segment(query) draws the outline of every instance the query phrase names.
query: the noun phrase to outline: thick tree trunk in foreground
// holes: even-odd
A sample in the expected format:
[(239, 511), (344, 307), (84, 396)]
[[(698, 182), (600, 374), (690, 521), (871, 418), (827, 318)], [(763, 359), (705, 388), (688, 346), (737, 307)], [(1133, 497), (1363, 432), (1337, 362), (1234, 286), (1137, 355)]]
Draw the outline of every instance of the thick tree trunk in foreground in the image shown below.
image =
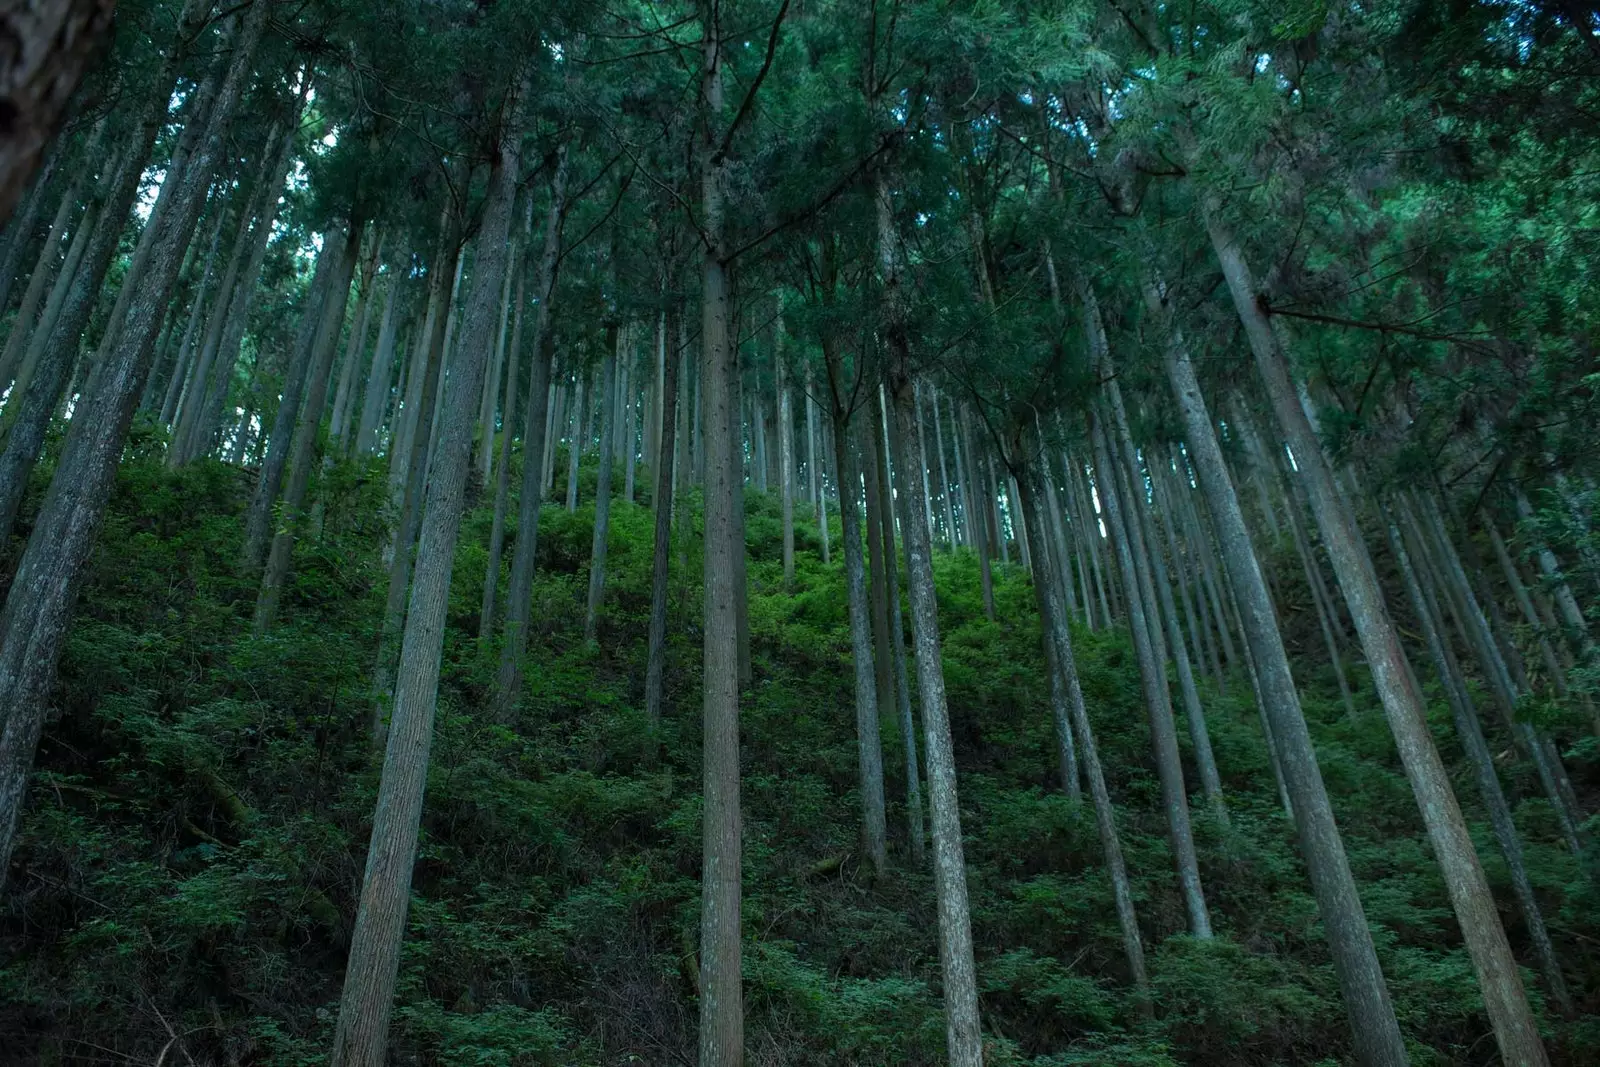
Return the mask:
[(501, 136), (500, 150), (491, 171), (481, 231), (475, 281), (445, 396), (438, 449), (429, 481), (396, 685), (396, 695), (331, 1058), (333, 1067), (381, 1067), (386, 1061), (386, 1045), (417, 844), (432, 739), (453, 558), (462, 515), (475, 416), (490, 349), (506, 261), (509, 232), (519, 172), (520, 119), (524, 104), (519, 100)]
[(1256, 287), (1238, 245), (1210, 211), (1206, 222), (1236, 309), (1244, 325), (1271, 405), (1305, 479), (1316, 519), (1336, 573), (1426, 827), (1472, 961), (1503, 1060), (1512, 1067), (1542, 1067), (1548, 1059), (1490, 890), (1445, 768), (1428, 729), (1422, 700), (1413, 681), (1360, 530), (1334, 481), (1332, 470), (1296, 394), (1287, 363), (1256, 297)]
[(721, 31), (715, 4), (704, 9), (702, 100), (705, 118), (701, 155), (703, 228), (707, 236), (702, 277), (701, 387), (704, 445), (703, 838), (699, 995), (699, 1067), (739, 1067), (743, 1062), (744, 1028), (741, 949), (742, 833), (739, 762), (739, 736), (741, 663), (739, 633), (743, 549), (740, 518), (743, 512), (741, 461), (735, 449), (739, 427), (738, 353), (732, 336), (731, 285), (724, 243), (723, 158), (717, 147), (722, 134), (723, 86)]
[(223, 147), (225, 129), (241, 94), (269, 12), (267, 0), (253, 0), (244, 12), (230, 67), (213, 105), (209, 123), (161, 218), (145, 267), (134, 282), (119, 333), (97, 373), (97, 386), (72, 424), (48, 492), (0, 616), (0, 707), (7, 711), (0, 733), (0, 880), (9, 862), (29, 774), (43, 723), (49, 690), (66, 636), (73, 603), (107, 505), (118, 464), (150, 364), (163, 314)]
[(0, 12), (0, 39), (6, 43), (0, 51), (0, 109), (8, 116), (0, 140), (0, 226), (7, 221), (60, 126), (69, 101), (110, 26), (116, 0), (32, 0)]
[[(1340, 834), (1320, 772), (1273, 606), (1217, 436), (1182, 335), (1170, 322), (1164, 362), (1184, 424), (1187, 447), (1218, 534), (1228, 578), (1235, 591), (1258, 686), (1260, 706), (1269, 720), (1304, 857), (1322, 918), (1358, 1056), (1363, 1064), (1399, 1067), (1409, 1061)], [(1146, 296), (1153, 312), (1165, 319), (1165, 304), (1152, 286)]]

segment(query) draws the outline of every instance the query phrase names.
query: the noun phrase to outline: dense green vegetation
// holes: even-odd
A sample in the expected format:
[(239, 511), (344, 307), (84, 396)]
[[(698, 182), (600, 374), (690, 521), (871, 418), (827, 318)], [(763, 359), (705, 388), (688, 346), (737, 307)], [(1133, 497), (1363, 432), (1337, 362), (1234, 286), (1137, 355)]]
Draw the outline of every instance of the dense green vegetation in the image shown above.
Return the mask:
[[(154, 1059), (176, 1034), (197, 1062), (323, 1063), (376, 783), (364, 698), (382, 587), (374, 472), (346, 464), (329, 473), (329, 522), (298, 568), (281, 627), (258, 639), (246, 627), (255, 588), (233, 572), (245, 492), (238, 470), (208, 461), (171, 473), (148, 435), (128, 458), (61, 672), (60, 717), (45, 735), (5, 923), (1, 1032), (17, 1060)], [(505, 729), (482, 713), (492, 672), (472, 635), (488, 514), (469, 512), (450, 612), (440, 716), (399, 990), (394, 1045), (403, 1062), (459, 1064), (691, 1063), (699, 843), (695, 540), (673, 582), (668, 714), (657, 754), (638, 702), (650, 562), (648, 509), (621, 506), (613, 522), (611, 606), (600, 649), (582, 644), (582, 594), (593, 508), (544, 509), (532, 667), (514, 725)], [(974, 558), (964, 550), (936, 567), (991, 1064), (1338, 1063), (1349, 1040), (1291, 829), (1278, 804), (1254, 710), (1237, 685), (1206, 695), (1212, 735), (1230, 799), (1231, 829), (1197, 816), (1197, 833), (1219, 939), (1192, 940), (1170, 878), (1135, 664), (1124, 633), (1076, 631), (1081, 673), (1114, 795), (1151, 958), (1157, 1017), (1142, 1022), (1129, 991), (1090, 813), (1052, 784), (1053, 753), (1032, 597), (1020, 567), (997, 567), (998, 625), (984, 619)], [(758, 1064), (939, 1063), (944, 1048), (928, 876), (904, 864), (903, 818), (890, 806), (896, 873), (877, 883), (860, 859), (841, 568), (802, 551), (793, 595), (782, 592), (779, 517), (772, 496), (747, 494), (755, 684), (743, 708), (749, 1062)], [(1364, 694), (1352, 719), (1315, 666), (1305, 707), (1415, 1063), (1487, 1063), (1480, 1005), (1384, 722)], [(1540, 891), (1566, 904), (1550, 916), (1570, 963), (1595, 959), (1596, 892), (1558, 845), (1547, 807), (1531, 798), (1517, 808)], [(1318, 641), (1289, 547), (1280, 545), (1290, 646), (1308, 658)], [(1600, 1041), (1600, 1021), (1588, 1015), (1552, 1030), (1552, 1053), (1576, 1064)], [(1450, 751), (1449, 713), (1434, 700), (1433, 731)], [(1477, 827), (1493, 882), (1504, 889), (1486, 829)], [(1587, 743), (1572, 770), (1595, 774)], [(1538, 793), (1525, 774), (1510, 782), (1526, 798)], [(816, 548), (816, 527), (801, 524), (801, 545)]]

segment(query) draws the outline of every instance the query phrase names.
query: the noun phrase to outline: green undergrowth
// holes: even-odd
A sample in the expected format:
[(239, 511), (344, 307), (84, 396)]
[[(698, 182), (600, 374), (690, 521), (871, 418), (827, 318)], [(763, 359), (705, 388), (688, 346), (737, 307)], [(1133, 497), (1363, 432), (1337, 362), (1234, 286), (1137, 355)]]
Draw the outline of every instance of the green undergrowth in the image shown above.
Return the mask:
[[(255, 587), (236, 571), (247, 478), (209, 461), (175, 473), (136, 447), (125, 465), (75, 621), (0, 918), (0, 1058), (8, 1062), (322, 1064), (329, 1044), (377, 782), (370, 685), (383, 592), (384, 472), (346, 465), (326, 475), (321, 534), (302, 541), (278, 626), (261, 638), (248, 636)], [(452, 590), (437, 730), (394, 1023), (395, 1062), (420, 1065), (693, 1063), (700, 837), (698, 517), (689, 508), (674, 544), (666, 718), (654, 733), (641, 708), (654, 514), (623, 502), (613, 510), (605, 615), (596, 646), (581, 639), (593, 505), (543, 508), (526, 693), (509, 726), (485, 713), (499, 647), (476, 635), (490, 515), (481, 497), (465, 519)], [(974, 558), (940, 553), (935, 567), (989, 1064), (1333, 1064), (1353, 1062), (1335, 980), (1242, 670), (1204, 684), (1210, 729), (1229, 800), (1228, 827), (1192, 805), (1216, 940), (1189, 938), (1172, 874), (1134, 657), (1124, 634), (1074, 630), (1081, 677), (1117, 813), (1152, 974), (1154, 1017), (1143, 1019), (1131, 994), (1092, 812), (1061, 791), (1030, 584), (1017, 566), (996, 566), (997, 624), (984, 619)], [(859, 856), (851, 671), (841, 562), (821, 563), (815, 528), (802, 521), (794, 587), (783, 589), (778, 502), (747, 494), (754, 683), (741, 702), (747, 1063), (756, 1064), (940, 1064), (945, 1050), (931, 879), (909, 861), (901, 731), (892, 712), (882, 721), (893, 869), (877, 882)], [(1367, 695), (1349, 718), (1317, 662), (1296, 666), (1314, 684), (1305, 706), (1415, 1064), (1491, 1063), (1493, 1046), (1464, 950), (1379, 709)], [(1513, 779), (1532, 872), (1581, 1004), (1596, 1009), (1596, 898), (1560, 842), (1535, 784)], [(1594, 1015), (1567, 1022), (1545, 1014), (1557, 1058), (1576, 1064), (1600, 1036)], [(1475, 830), (1518, 954), (1530, 957), (1493, 842), (1478, 818)], [(1432, 724), (1476, 820), (1470, 785), (1439, 705)]]

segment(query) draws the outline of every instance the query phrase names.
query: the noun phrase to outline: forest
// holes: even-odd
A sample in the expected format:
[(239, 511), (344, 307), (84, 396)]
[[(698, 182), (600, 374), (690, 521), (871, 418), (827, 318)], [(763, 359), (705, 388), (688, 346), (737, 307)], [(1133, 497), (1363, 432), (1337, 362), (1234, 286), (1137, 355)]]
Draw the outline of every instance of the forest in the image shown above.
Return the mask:
[(1600, 1064), (1600, 427), (1600, 131), (1600, 2), (1503, 0), (27, 0), (0, 12), (0, 1064), (174, 1067), (743, 1067), (1539, 1066)]

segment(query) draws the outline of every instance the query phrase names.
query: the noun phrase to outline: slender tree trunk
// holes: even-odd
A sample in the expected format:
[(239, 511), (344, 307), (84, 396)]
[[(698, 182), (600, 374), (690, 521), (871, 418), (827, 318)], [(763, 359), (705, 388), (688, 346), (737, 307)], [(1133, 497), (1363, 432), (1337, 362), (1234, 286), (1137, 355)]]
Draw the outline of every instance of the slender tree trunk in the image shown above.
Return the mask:
[(1285, 501), (1285, 508), (1297, 551), (1300, 557), (1324, 642), (1346, 713), (1353, 717), (1356, 713), (1352, 692), (1349, 685), (1335, 631), (1337, 620), (1313, 549), (1306, 534), (1297, 502), (1291, 498)]
[(331, 270), (329, 285), (318, 312), (320, 320), (314, 333), (312, 363), (304, 403), (292, 436), (281, 521), (273, 535), (256, 604), (252, 630), (258, 636), (265, 633), (274, 623), (292, 559), (292, 554), (315, 462), (330, 377), (364, 229), (364, 220), (352, 220), (345, 234), (326, 233), (324, 241), (341, 245), (338, 257)]
[[(903, 477), (898, 491), (906, 500), (906, 552), (916, 663), (932, 815), (933, 860), (949, 1061), (952, 1067), (979, 1067), (983, 1062), (982, 1039), (955, 766), (941, 656), (929, 531), (919, 518), (926, 510), (918, 478)], [(916, 446), (912, 383), (902, 376), (891, 383), (899, 447), (912, 469), (923, 462)]]
[(1249, 340), (1272, 407), (1303, 474), (1322, 538), (1331, 558), (1433, 846), (1475, 970), (1502, 1057), (1511, 1067), (1540, 1066), (1549, 1063), (1500, 919), (1463, 816), (1428, 728), (1420, 694), (1416, 691), (1361, 533), (1333, 478), (1332, 471), (1295, 392), (1284, 355), (1256, 298), (1256, 286), (1237, 244), (1209, 209), (1206, 220), (1214, 249)]
[(985, 479), (979, 474), (965, 411), (963, 409), (957, 431), (961, 439), (959, 451), (965, 455), (964, 481), (969, 481), (967, 518), (969, 529), (978, 558), (981, 590), (986, 617), (992, 622), (996, 620), (991, 565), (990, 541), (987, 529), (989, 507), (983, 501)]
[(34, 330), (36, 317), (55, 277), (68, 240), (67, 233), (80, 227), (82, 222), (75, 223), (84, 178), (80, 172), (64, 193), (45, 240), (41, 247), (26, 288), (0, 353), (0, 392), (12, 383)]
[[(893, 491), (891, 474), (883, 479), (881, 487), (883, 512), (888, 518), (885, 527), (884, 551), (886, 566), (888, 615), (890, 624), (890, 642), (897, 708), (905, 757), (908, 833), (913, 863), (919, 870), (924, 862), (925, 848), (924, 809), (915, 725), (910, 698), (908, 673), (905, 658), (905, 639), (901, 608), (899, 573), (893, 533), (897, 494)], [(886, 453), (891, 471), (904, 471), (905, 456), (898, 451), (895, 435), (887, 432), (888, 413), (880, 405), (877, 429), (883, 431)], [(905, 511), (905, 499), (898, 496), (900, 527), (903, 535), (909, 518)], [(920, 455), (923, 443), (919, 436), (917, 444)], [(924, 498), (926, 503), (927, 483), (923, 480)], [(920, 403), (916, 403), (918, 414), (920, 422)]]
[[(841, 536), (854, 671), (858, 774), (863, 820), (863, 847), (879, 878), (887, 871), (886, 824), (879, 708), (886, 691), (880, 684), (874, 640), (873, 604), (869, 591), (859, 518), (860, 499), (855, 489), (861, 481), (850, 439), (850, 415), (836, 398), (832, 421), (836, 454), (839, 458)], [(830, 373), (832, 377), (832, 361), (838, 356), (830, 356)]]
[(568, 453), (568, 464), (566, 490), (566, 510), (571, 513), (576, 511), (579, 496), (578, 479), (581, 455), (587, 443), (587, 436), (585, 432), (585, 376), (579, 376), (574, 385)]
[(947, 547), (953, 552), (958, 543), (952, 499), (952, 487), (946, 463), (944, 438), (937, 392), (935, 387), (930, 381), (928, 388), (932, 411), (935, 435), (935, 445), (938, 456), (941, 497)]
[(386, 748), (391, 710), (396, 708), (395, 671), (406, 629), (408, 596), (413, 572), (413, 549), (418, 537), (429, 463), (429, 443), (435, 418), (438, 379), (442, 376), (447, 315), (445, 304), (450, 298), (450, 281), (460, 257), (459, 231), (453, 218), (447, 213), (429, 275), (429, 307), (412, 371), (416, 389), (407, 389), (416, 406), (409, 418), (403, 454), (399, 459), (401, 501), (391, 547), (384, 614), (374, 674), (375, 701), (372, 734), (375, 748)]
[(810, 497), (821, 541), (822, 560), (825, 565), (830, 563), (831, 549), (829, 541), (829, 527), (826, 508), (826, 491), (821, 469), (825, 445), (820, 448), (817, 433), (817, 406), (815, 398), (813, 376), (808, 363), (805, 372), (807, 455), (807, 470)]
[(376, 452), (383, 414), (394, 377), (394, 359), (401, 301), (401, 280), (392, 277), (386, 291), (384, 312), (380, 320), (379, 333), (372, 360), (366, 376), (366, 386), (355, 441), (357, 455), (370, 455)]
[(608, 331), (607, 344), (600, 375), (599, 416), (601, 420), (596, 494), (587, 606), (585, 620), (585, 640), (592, 642), (596, 640), (601, 605), (603, 601), (610, 515), (612, 471), (614, 460), (616, 425), (616, 400), (619, 354), (624, 332), (613, 325)]
[(489, 357), (507, 257), (513, 205), (520, 176), (519, 153), (522, 115), (528, 93), (526, 84), (500, 137), (499, 151), (491, 169), (473, 288), (445, 396), (439, 443), (428, 488), (397, 680), (395, 701), (331, 1058), (333, 1067), (381, 1067), (386, 1061), (387, 1037), (407, 911), (431, 747), (454, 551), (459, 532), (471, 451), (474, 418)]
[[(519, 367), (521, 360), (527, 270), (522, 253), (514, 252), (511, 257), (517, 273), (514, 317), (507, 354), (506, 378), (498, 461), (495, 465), (495, 498), (483, 593), (478, 624), (478, 634), (481, 647), (486, 650), (495, 631), (498, 590), (502, 566), (510, 479), (510, 465), (519, 399)], [(535, 460), (530, 442), (524, 439), (524, 464)], [(528, 209), (531, 215), (531, 200)]]
[(298, 97), (285, 121), (285, 131), (276, 143), (274, 159), (251, 232), (249, 258), (240, 275), (227, 308), (211, 369), (205, 381), (196, 383), (199, 407), (184, 436), (173, 438), (189, 461), (210, 452), (221, 425), (224, 405), (233, 382), (234, 373), (252, 307), (257, 296), (260, 277), (281, 199), (278, 195), (286, 181), (299, 124), (299, 116), (311, 88), (312, 80), (308, 71), (302, 74)]
[(361, 385), (360, 372), (364, 362), (373, 304), (373, 289), (383, 250), (384, 234), (380, 232), (375, 235), (367, 255), (361, 261), (359, 292), (340, 376), (331, 410), (329, 433), (331, 449), (342, 454), (347, 451), (350, 432), (352, 405)]
[[(654, 470), (655, 486), (652, 503), (654, 530), (652, 562), (651, 610), (648, 633), (645, 702), (647, 716), (653, 730), (659, 730), (663, 702), (670, 563), (671, 526), (674, 503), (674, 463), (670, 457), (677, 455), (679, 446), (678, 417), (679, 372), (683, 355), (683, 346), (674, 340), (663, 353), (660, 420), (659, 458)], [(673, 338), (678, 313), (675, 307), (660, 327), (663, 339)]]
[(540, 512), (554, 450), (554, 399), (551, 386), (550, 322), (561, 247), (561, 221), (567, 209), (568, 151), (562, 144), (550, 184), (550, 200), (546, 215), (543, 244), (534, 283), (534, 328), (530, 343), (530, 375), (523, 431), (523, 460), (519, 495), (517, 532), (512, 554), (500, 664), (496, 682), (495, 711), (498, 720), (507, 721), (521, 697), (523, 660), (527, 648)]
[[(1385, 518), (1389, 541), (1451, 709), (1460, 741), (1472, 766), (1482, 800), (1498, 845), (1505, 859), (1515, 894), (1546, 985), (1564, 1017), (1572, 1017), (1573, 1005), (1527, 873), (1521, 842), (1479, 721), (1464, 684), (1460, 667), (1443, 636), (1443, 623), (1435, 591), (1423, 585), (1392, 513)], [(1413, 540), (1412, 544), (1420, 550), (1420, 541)]]
[(777, 425), (782, 523), (782, 556), (784, 585), (786, 590), (792, 590), (795, 572), (794, 489), (794, 464), (790, 399), (782, 356), (783, 328), (780, 320), (777, 327), (774, 361), (775, 365), (778, 421)]
[[(1058, 735), (1076, 739), (1077, 759), (1087, 780), (1123, 943), (1124, 957), (1144, 1015), (1151, 1011), (1148, 977), (1134, 902), (1116, 824), (1115, 811), (1108, 791), (1081, 688), (1054, 562), (1042, 552), (1034, 570), (1035, 594), (1047, 651), (1046, 664), (1051, 676), (1053, 703), (1064, 706), (1071, 719), (1066, 729), (1058, 721)], [(1020, 480), (1020, 504), (1024, 521), (1040, 534), (1042, 525), (1038, 512), (1038, 473), (1031, 467)]]
[(224, 132), (242, 92), (269, 12), (265, 0), (253, 0), (241, 14), (233, 56), (186, 174), (171, 194), (147, 261), (127, 304), (127, 316), (97, 375), (97, 386), (72, 422), (57, 469), (0, 614), (0, 706), (8, 710), (0, 732), (0, 879), (8, 865), (51, 685), (66, 636), (72, 606), (109, 499), (117, 467), (151, 360), (161, 321), (215, 167), (222, 155)]
[(61, 138), (55, 138), (49, 151), (49, 156), (38, 171), (23, 202), (3, 231), (4, 248), (0, 255), (0, 316), (9, 308), (10, 295), (14, 284), (21, 274), (22, 263), (31, 244), (37, 227), (39, 215), (48, 199), (48, 192), (65, 147)]
[[(1183, 337), (1169, 321), (1165, 366), (1184, 423), (1188, 453), (1217, 530), (1227, 576), (1239, 600), (1242, 627), (1258, 689), (1258, 703), (1268, 719), (1305, 860), (1319, 908), (1360, 1062), (1371, 1065), (1404, 1065), (1409, 1060), (1323, 780), (1265, 580)], [(1146, 296), (1154, 314), (1166, 318), (1165, 304), (1152, 285)]]
[(1147, 566), (1134, 555), (1139, 536), (1133, 524), (1138, 520), (1124, 508), (1121, 491), (1116, 487), (1116, 469), (1105, 431), (1098, 418), (1091, 416), (1099, 496), (1118, 556), (1135, 653), (1139, 663), (1170, 844), (1191, 933), (1198, 938), (1212, 937), (1209, 915), (1200, 878), (1163, 659), (1151, 639), (1155, 632), (1145, 606), (1155, 603)]
[[(868, 410), (864, 425), (857, 426), (857, 446), (864, 489), (864, 523), (867, 542), (868, 586), (874, 644), (874, 659), (878, 708), (892, 708), (895, 699), (888, 625), (887, 583), (883, 528), (886, 518), (882, 510), (884, 469), (880, 452), (881, 437), (876, 431), (880, 425), (875, 398), (867, 401)], [(849, 482), (850, 494), (855, 495), (859, 481), (853, 478)]]
[(270, 546), (272, 517), (313, 363), (322, 316), (321, 311), (332, 290), (343, 243), (330, 234), (325, 235), (310, 285), (293, 356), (286, 375), (281, 397), (253, 496), (245, 516), (245, 535), (242, 556), (244, 568), (251, 573), (261, 571)]

